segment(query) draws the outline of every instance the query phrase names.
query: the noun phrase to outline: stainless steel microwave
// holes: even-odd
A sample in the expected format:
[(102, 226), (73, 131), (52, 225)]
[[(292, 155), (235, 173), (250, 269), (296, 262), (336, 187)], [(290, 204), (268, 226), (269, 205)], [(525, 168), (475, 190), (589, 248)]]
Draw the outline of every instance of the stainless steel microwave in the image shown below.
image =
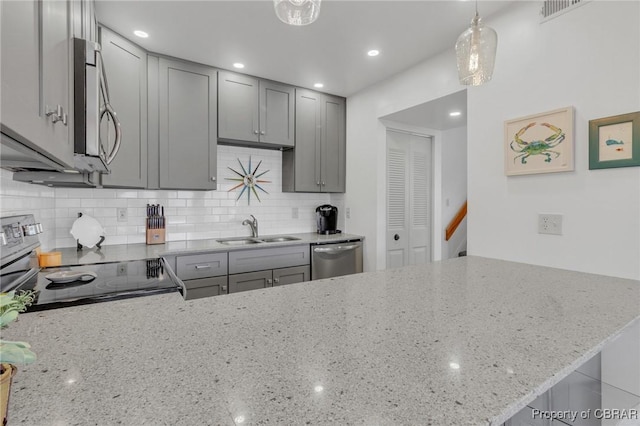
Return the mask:
[[(75, 152), (74, 161), (75, 168), (80, 171), (109, 173), (108, 165), (113, 161), (120, 147), (121, 131), (119, 120), (109, 101), (109, 93), (107, 80), (102, 61), (99, 44), (83, 39), (73, 38), (74, 56), (74, 148)], [(103, 141), (100, 134), (100, 123), (104, 117), (114, 125), (115, 135), (113, 146), (109, 151), (107, 146), (108, 137)]]

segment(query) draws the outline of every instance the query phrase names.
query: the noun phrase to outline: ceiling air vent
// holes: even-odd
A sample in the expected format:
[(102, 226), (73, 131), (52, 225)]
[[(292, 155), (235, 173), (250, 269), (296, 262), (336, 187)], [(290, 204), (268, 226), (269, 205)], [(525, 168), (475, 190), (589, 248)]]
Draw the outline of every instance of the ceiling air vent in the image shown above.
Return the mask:
[(541, 12), (541, 22), (545, 22), (556, 17), (573, 10), (578, 7), (592, 0), (545, 0), (542, 7)]

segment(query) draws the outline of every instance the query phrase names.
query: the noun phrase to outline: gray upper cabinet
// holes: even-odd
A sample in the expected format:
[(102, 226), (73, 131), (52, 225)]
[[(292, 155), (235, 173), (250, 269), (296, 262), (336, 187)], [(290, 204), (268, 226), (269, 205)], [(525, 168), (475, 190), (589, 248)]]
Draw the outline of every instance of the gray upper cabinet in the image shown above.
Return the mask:
[(160, 57), (158, 70), (159, 184), (161, 189), (180, 189), (211, 190), (216, 189), (217, 145), (217, 70), (198, 64), (168, 59)]
[(71, 25), (72, 15), (67, 1), (44, 0), (37, 1), (1, 2), (1, 43), (2, 131), (27, 148), (38, 152), (55, 163), (61, 168), (72, 168), (73, 158), (71, 87), (72, 79)]
[[(144, 50), (102, 26), (99, 32), (105, 71), (108, 80), (111, 104), (115, 110), (121, 123), (122, 135), (121, 147), (118, 154), (110, 165), (111, 173), (103, 175), (102, 182), (105, 187), (118, 187), (145, 188), (147, 184), (147, 55)], [(113, 125), (107, 122), (104, 118), (101, 128), (101, 139), (109, 141), (109, 151), (113, 142)]]
[(283, 192), (345, 192), (346, 142), (346, 122), (345, 99), (304, 89), (296, 89), (296, 119), (295, 134), (296, 140), (295, 149), (283, 152)]
[(294, 147), (294, 88), (273, 82), (220, 70), (218, 77), (218, 137), (221, 142), (236, 144), (269, 147)]

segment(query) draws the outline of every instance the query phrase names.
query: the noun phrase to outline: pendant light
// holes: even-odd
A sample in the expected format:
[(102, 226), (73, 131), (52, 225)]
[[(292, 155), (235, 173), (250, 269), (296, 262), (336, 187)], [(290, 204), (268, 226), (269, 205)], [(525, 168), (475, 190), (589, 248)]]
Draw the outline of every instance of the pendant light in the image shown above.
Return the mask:
[(321, 0), (274, 0), (275, 13), (280, 20), (285, 23), (296, 26), (301, 26), (313, 23), (319, 16)]
[(494, 68), (497, 46), (497, 34), (495, 30), (489, 27), (484, 26), (478, 13), (476, 0), (476, 12), (475, 16), (472, 20), (469, 28), (460, 35), (455, 46), (459, 80), (461, 84), (477, 86), (482, 84), (491, 80)]

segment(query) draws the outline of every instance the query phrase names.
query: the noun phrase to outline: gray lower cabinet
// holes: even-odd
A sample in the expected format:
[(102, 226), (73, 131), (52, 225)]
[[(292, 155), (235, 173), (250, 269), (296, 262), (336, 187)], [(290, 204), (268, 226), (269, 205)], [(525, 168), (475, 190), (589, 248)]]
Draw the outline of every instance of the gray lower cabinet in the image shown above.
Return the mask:
[(296, 89), (296, 118), (295, 135), (296, 141), (294, 150), (283, 151), (282, 179), (284, 192), (345, 192), (346, 144), (346, 99), (304, 89)]
[(227, 276), (225, 276), (188, 280), (182, 280), (186, 288), (186, 293), (185, 300), (189, 300), (207, 297), (218, 296), (218, 295), (227, 294)]
[(219, 71), (218, 76), (218, 137), (221, 142), (235, 144), (277, 148), (294, 146), (294, 88), (289, 86), (240, 74), (233, 73), (226, 71)]
[(233, 293), (264, 288), (281, 285), (291, 284), (300, 282), (309, 281), (310, 277), (310, 267), (307, 265), (294, 267), (260, 271), (231, 275), (229, 277), (229, 293)]
[(273, 286), (284, 285), (296, 283), (310, 281), (310, 268), (308, 265), (295, 267), (277, 269), (273, 270)]
[[(117, 114), (121, 123), (122, 135), (122, 142), (118, 154), (110, 165), (111, 173), (103, 176), (102, 181), (103, 187), (114, 187), (147, 188), (147, 56), (146, 51), (106, 28), (100, 27), (99, 32), (105, 71), (108, 79), (111, 103)], [(113, 139), (113, 125), (105, 119), (102, 124), (101, 130), (102, 140), (108, 140), (110, 152)]]
[(73, 167), (73, 111), (71, 86), (73, 81), (71, 41), (74, 17), (68, 1), (46, 0), (38, 1), (27, 0), (2, 2), (1, 7), (1, 86), (2, 131), (27, 149), (36, 151), (49, 160), (59, 169)]
[(229, 252), (229, 293), (244, 291), (306, 281), (310, 279), (310, 258), (309, 244), (303, 245), (247, 250), (242, 250)]
[(227, 293), (228, 256), (226, 252), (224, 253), (208, 253), (188, 255), (181, 255), (176, 258), (176, 274), (184, 283), (186, 290), (185, 299), (188, 300), (205, 297), (215, 296)]
[[(158, 99), (157, 119), (149, 118), (158, 124), (159, 188), (166, 189), (216, 190), (217, 146), (217, 70), (203, 65), (160, 57), (158, 63), (157, 85)], [(150, 75), (150, 81), (155, 81)]]

